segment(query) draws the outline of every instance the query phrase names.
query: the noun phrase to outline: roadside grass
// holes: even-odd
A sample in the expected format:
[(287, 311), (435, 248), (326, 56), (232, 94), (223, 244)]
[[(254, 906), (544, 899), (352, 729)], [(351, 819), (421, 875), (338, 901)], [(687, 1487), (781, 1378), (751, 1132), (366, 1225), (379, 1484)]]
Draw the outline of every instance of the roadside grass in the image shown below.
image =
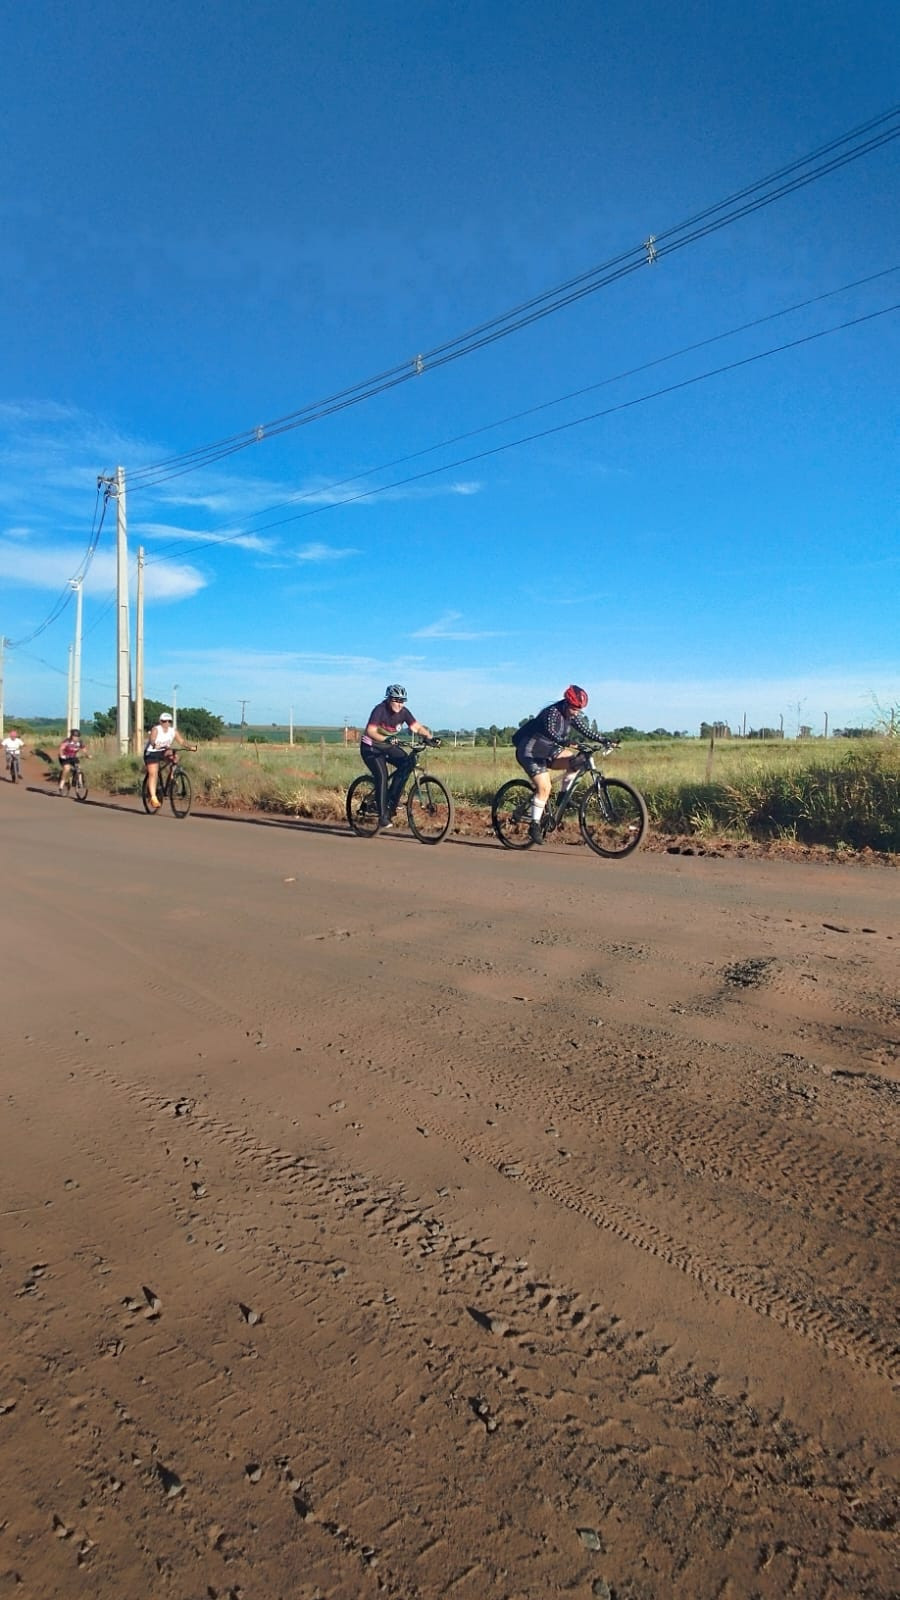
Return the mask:
[[(900, 740), (876, 738), (861, 740), (743, 742), (722, 740), (712, 751), (701, 740), (626, 743), (603, 763), (605, 771), (634, 783), (646, 797), (653, 830), (662, 835), (739, 840), (784, 840), (856, 850), (900, 851)], [(183, 757), (199, 801), (222, 809), (253, 810), (324, 820), (343, 819), (346, 786), (363, 767), (356, 747), (322, 743), (302, 745), (207, 745)], [(510, 747), (444, 747), (428, 753), (427, 764), (447, 784), (460, 807), (487, 812), (497, 786), (520, 772)], [(104, 753), (102, 741), (96, 741), (88, 775), (93, 787), (112, 793), (137, 793), (143, 769), (139, 759)]]

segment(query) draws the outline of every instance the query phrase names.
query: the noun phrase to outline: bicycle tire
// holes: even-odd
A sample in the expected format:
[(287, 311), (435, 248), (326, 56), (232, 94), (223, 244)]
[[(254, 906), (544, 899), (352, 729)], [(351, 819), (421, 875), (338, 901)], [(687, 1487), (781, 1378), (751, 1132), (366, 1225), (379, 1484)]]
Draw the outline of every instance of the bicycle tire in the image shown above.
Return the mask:
[(513, 779), (502, 786), (494, 796), (491, 808), (491, 818), (494, 831), (503, 846), (508, 849), (527, 849), (534, 843), (530, 837), (531, 807), (535, 792), (533, 786), (525, 780)]
[(84, 802), (87, 798), (88, 792), (88, 785), (84, 775), (80, 768), (76, 772), (72, 784), (72, 791), (75, 799), (80, 802)]
[(643, 840), (648, 826), (648, 812), (643, 796), (631, 785), (620, 779), (598, 778), (584, 796), (579, 813), (579, 822), (585, 842), (599, 855), (607, 859), (618, 859), (626, 857), (639, 847)]
[(141, 798), (144, 810), (147, 814), (154, 815), (158, 808), (151, 806), (150, 801), (149, 780), (145, 773), (141, 787)]
[(346, 816), (348, 824), (357, 836), (367, 838), (373, 837), (379, 832), (381, 825), (379, 813), (377, 788), (374, 778), (367, 774), (362, 774), (355, 779), (348, 788), (346, 800)]
[(19, 768), (18, 758), (14, 756), (10, 759), (9, 768), (10, 781), (15, 784), (21, 776)]
[(407, 797), (406, 807), (407, 817), (411, 831), (419, 842), (433, 845), (442, 841), (452, 826), (454, 818), (454, 805), (452, 797), (442, 781), (429, 774), (422, 773), (416, 775)]
[(176, 818), (183, 819), (190, 813), (192, 799), (192, 786), (188, 774), (179, 767), (171, 774), (167, 787), (169, 800), (172, 811)]

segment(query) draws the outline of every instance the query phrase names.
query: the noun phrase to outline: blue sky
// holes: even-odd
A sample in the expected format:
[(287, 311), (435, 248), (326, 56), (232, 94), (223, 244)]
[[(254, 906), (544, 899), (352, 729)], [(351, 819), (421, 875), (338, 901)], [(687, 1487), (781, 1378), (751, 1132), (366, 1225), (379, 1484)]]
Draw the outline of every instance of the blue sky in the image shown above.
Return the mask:
[[(414, 712), (435, 726), (517, 721), (575, 680), (587, 686), (599, 724), (697, 729), (701, 720), (840, 727), (900, 699), (896, 445), (898, 317), (900, 266), (896, 141), (490, 345), (354, 405), (164, 482), (149, 466), (290, 414), (393, 368), (665, 231), (891, 108), (897, 100), (898, 27), (888, 0), (734, 4), (559, 0), (257, 0), (256, 4), (28, 0), (0, 24), (0, 274), (4, 322), (0, 368), (0, 630), (6, 637), (6, 714), (63, 713), (74, 607), (29, 642), (81, 560), (93, 528), (97, 474), (126, 469), (129, 546), (147, 551), (146, 692), (209, 707), (227, 720), (278, 721), (359, 721), (392, 679), (405, 680)], [(110, 507), (85, 585), (83, 713), (115, 701), (114, 508)], [(864, 316), (870, 320), (653, 398), (653, 392)]]

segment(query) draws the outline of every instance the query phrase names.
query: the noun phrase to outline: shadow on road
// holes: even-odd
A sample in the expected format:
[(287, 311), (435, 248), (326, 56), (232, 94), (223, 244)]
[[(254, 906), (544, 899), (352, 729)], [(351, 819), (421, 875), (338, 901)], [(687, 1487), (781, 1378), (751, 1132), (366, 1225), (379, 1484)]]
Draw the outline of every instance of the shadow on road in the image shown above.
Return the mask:
[[(320, 836), (324, 834), (350, 842), (371, 843), (352, 833), (346, 824), (306, 818), (287, 818), (215, 811), (204, 807), (194, 807), (190, 814), (190, 821), (226, 823), (272, 829), (280, 829)], [(79, 803), (86, 808), (105, 809), (142, 820), (150, 821), (139, 802), (133, 802), (130, 796), (100, 798), (90, 792), (87, 799)], [(484, 838), (460, 836), (451, 836), (440, 843), (472, 848), (497, 850), (500, 846), (492, 836)], [(52, 785), (44, 788), (25, 783), (26, 791), (47, 798), (71, 799), (71, 796), (60, 795), (54, 778)], [(389, 835), (375, 835), (391, 844), (419, 845), (418, 841), (408, 833), (392, 830)], [(156, 816), (168, 814), (164, 805)], [(170, 821), (189, 821), (170, 817)]]

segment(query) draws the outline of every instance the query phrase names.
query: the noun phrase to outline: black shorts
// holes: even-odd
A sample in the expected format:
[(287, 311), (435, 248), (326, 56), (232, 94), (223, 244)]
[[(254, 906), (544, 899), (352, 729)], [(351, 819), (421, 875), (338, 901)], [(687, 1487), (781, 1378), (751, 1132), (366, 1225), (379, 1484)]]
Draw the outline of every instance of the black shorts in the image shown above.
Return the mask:
[(143, 760), (147, 763), (159, 763), (168, 758), (169, 751), (154, 751), (150, 750), (144, 752)]
[(533, 737), (515, 745), (516, 760), (529, 776), (533, 777), (547, 772), (558, 751), (558, 746), (544, 738)]

